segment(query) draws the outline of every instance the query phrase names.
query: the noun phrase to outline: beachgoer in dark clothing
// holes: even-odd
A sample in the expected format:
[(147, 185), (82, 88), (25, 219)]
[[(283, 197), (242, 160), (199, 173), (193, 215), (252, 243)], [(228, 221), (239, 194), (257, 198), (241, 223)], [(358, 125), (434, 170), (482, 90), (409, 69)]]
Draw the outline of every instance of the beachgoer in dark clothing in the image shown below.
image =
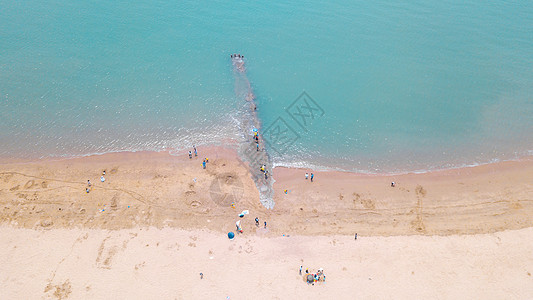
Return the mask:
[(312, 174), (311, 172), (310, 178), (311, 182), (313, 182), (314, 176), (313, 172)]
[(256, 226), (259, 226), (259, 219), (257, 217), (255, 218)]
[(267, 227), (267, 222), (265, 220), (264, 225), (265, 230)]
[(190, 151), (188, 151), (189, 158), (192, 159), (192, 152)]

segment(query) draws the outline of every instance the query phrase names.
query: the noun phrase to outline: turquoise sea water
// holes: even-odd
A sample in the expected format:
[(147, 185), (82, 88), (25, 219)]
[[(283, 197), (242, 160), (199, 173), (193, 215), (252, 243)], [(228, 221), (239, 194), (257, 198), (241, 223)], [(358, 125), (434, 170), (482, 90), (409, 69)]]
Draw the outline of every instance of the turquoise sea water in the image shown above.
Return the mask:
[[(258, 113), (265, 129), (280, 117), (300, 135), (292, 145), (280, 153), (270, 150), (274, 162), (279, 165), (316, 166), (363, 172), (399, 172), (438, 169), (516, 158), (533, 153), (533, 2), (521, 1), (489, 3), (485, 1), (411, 1), (399, 4), (381, 1), (339, 1), (332, 3), (313, 1), (246, 1), (240, 2), (214, 1), (199, 3), (195, 1), (0, 1), (0, 157), (33, 158), (80, 155), (130, 150), (182, 150), (194, 144), (221, 144), (242, 138), (243, 99), (235, 92), (235, 79), (229, 55), (237, 52), (246, 56), (247, 75), (257, 96)], [(323, 109), (324, 115), (303, 129), (285, 111), (304, 90)]]

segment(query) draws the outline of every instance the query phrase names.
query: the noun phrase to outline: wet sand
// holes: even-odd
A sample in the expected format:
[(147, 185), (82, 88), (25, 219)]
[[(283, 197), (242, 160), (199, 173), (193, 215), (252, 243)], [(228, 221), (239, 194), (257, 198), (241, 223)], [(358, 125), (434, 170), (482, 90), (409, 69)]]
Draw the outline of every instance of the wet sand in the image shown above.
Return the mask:
[[(476, 167), (427, 173), (392, 176), (379, 176), (337, 172), (315, 172), (315, 181), (305, 180), (304, 174), (313, 170), (278, 168), (274, 170), (275, 207), (271, 210), (264, 208), (259, 201), (259, 194), (245, 166), (237, 159), (235, 151), (222, 148), (201, 149), (198, 157), (189, 160), (187, 153), (177, 157), (164, 153), (117, 153), (65, 160), (6, 164), (0, 165), (0, 218), (2, 224), (27, 228), (92, 228), (117, 229), (150, 226), (161, 228), (166, 226), (187, 229), (209, 229), (223, 232), (233, 229), (236, 216), (243, 210), (249, 210), (251, 215), (269, 223), (269, 234), (331, 235), (338, 234), (352, 235), (356, 232), (363, 235), (410, 235), (414, 234), (437, 235), (487, 233), (533, 226), (533, 160), (512, 161)], [(201, 161), (206, 157), (210, 159), (206, 170), (202, 169)], [(101, 183), (99, 179), (103, 170), (107, 171), (105, 183)], [(251, 222), (243, 222), (244, 230), (256, 226)], [(84, 192), (89, 178), (92, 184), (90, 193)], [(396, 187), (390, 187), (391, 180), (396, 182)]]

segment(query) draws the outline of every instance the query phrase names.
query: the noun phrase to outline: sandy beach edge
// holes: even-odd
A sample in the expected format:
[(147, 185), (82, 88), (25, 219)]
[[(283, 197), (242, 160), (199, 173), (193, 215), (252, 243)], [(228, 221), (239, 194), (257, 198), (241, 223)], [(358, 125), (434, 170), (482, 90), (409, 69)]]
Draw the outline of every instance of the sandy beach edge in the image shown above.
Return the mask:
[[(189, 158), (186, 151), (177, 155), (171, 155), (167, 152), (123, 152), (68, 159), (5, 163), (0, 165), (0, 203), (4, 206), (0, 215), (3, 224), (28, 228), (68, 228), (77, 227), (119, 229), (139, 226), (172, 227), (191, 229), (231, 230), (239, 210), (250, 210), (253, 216), (269, 223), (266, 235), (297, 234), (306, 235), (352, 235), (356, 233), (364, 235), (433, 235), (474, 234), (533, 227), (533, 182), (533, 157), (479, 166), (422, 173), (395, 175), (374, 175), (277, 167), (273, 170), (276, 207), (270, 211), (260, 205), (257, 191), (246, 166), (232, 147), (200, 147), (198, 157)], [(202, 169), (201, 161), (207, 157), (210, 161), (206, 170)], [(88, 178), (92, 181), (91, 193), (85, 193)], [(98, 182), (103, 170), (108, 172), (104, 183)], [(304, 177), (305, 172), (314, 174), (314, 183)], [(256, 226), (251, 222), (244, 230), (255, 230)]]

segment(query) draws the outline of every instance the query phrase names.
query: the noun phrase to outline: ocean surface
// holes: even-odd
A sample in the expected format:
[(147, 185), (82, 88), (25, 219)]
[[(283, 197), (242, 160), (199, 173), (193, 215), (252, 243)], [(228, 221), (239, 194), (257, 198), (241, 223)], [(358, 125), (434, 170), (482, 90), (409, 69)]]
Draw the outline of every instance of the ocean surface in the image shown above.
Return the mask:
[(402, 3), (379, 1), (239, 1), (49, 1), (0, 1), (0, 157), (29, 159), (76, 156), (119, 151), (166, 150), (176, 153), (193, 146), (229, 144), (248, 138), (250, 128), (243, 128), (246, 106), (229, 55), (237, 52), (245, 56), (247, 77), (255, 93), (258, 113), (265, 138), (275, 138), (272, 133), (284, 126), (290, 130), (283, 143), (274, 140), (266, 147), (275, 165), (327, 168), (372, 173), (390, 173), (450, 168), (518, 158), (533, 153), (533, 1), (409, 1)]

